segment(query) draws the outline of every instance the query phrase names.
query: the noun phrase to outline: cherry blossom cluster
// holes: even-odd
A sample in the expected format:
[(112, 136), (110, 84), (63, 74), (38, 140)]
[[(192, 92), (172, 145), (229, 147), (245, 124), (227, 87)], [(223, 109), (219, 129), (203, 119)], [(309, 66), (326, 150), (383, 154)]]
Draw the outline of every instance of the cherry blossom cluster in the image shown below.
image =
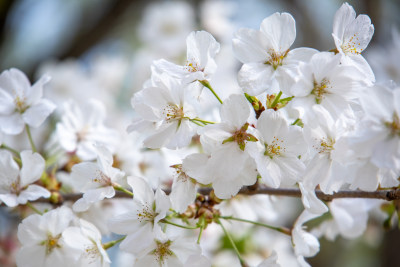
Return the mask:
[[(9, 207), (30, 207), (35, 213), (24, 218), (18, 228), (18, 238), (21, 244), (17, 257), (17, 266), (110, 266), (111, 261), (106, 250), (117, 244), (130, 261), (129, 266), (210, 266), (215, 261), (210, 256), (208, 243), (215, 231), (229, 241), (242, 266), (274, 267), (279, 266), (310, 266), (304, 258), (315, 256), (319, 250), (318, 238), (324, 235), (330, 239), (339, 234), (347, 238), (359, 237), (367, 227), (368, 211), (380, 205), (380, 201), (337, 199), (328, 204), (317, 198), (315, 188), (329, 195), (342, 190), (372, 191), (399, 186), (400, 162), (400, 88), (393, 85), (375, 83), (374, 73), (362, 54), (375, 32), (368, 15), (357, 15), (351, 5), (344, 3), (334, 16), (332, 37), (336, 48), (329, 51), (320, 51), (310, 48), (292, 48), (296, 35), (295, 19), (288, 13), (275, 13), (263, 20), (259, 30), (242, 28), (235, 32), (232, 42), (233, 53), (242, 64), (237, 76), (240, 92), (213, 86), (213, 77), (218, 74), (217, 57), (222, 47), (211, 34), (205, 31), (192, 32), (186, 39), (186, 59), (181, 66), (162, 58), (151, 65), (151, 77), (130, 100), (136, 115), (126, 131), (132, 134), (127, 138), (106, 123), (110, 106), (92, 98), (82, 105), (72, 100), (64, 102), (56, 112), (56, 104), (43, 97), (43, 88), (51, 79), (45, 75), (32, 86), (22, 71), (15, 69), (5, 70), (0, 76), (0, 202)], [(277, 233), (286, 245), (271, 247), (267, 256), (250, 263), (236, 246), (231, 234), (238, 223), (258, 225)], [(261, 187), (299, 189), (304, 210), (290, 228), (272, 225), (285, 225), (276, 212), (276, 201), (266, 196), (243, 197), (237, 194), (245, 187), (255, 191)], [(145, 171), (151, 164), (142, 157), (144, 150), (154, 158), (163, 153), (171, 157), (170, 179), (162, 182), (160, 175)], [(48, 137), (40, 150), (30, 128), (39, 128), (54, 111), (54, 122), (48, 122)], [(25, 133), (31, 149), (16, 149), (8, 143), (8, 137)], [(328, 212), (333, 215), (311, 231), (305, 229), (304, 224)], [(81, 193), (75, 202), (63, 201), (68, 193)], [(31, 204), (41, 198), (48, 199), (47, 204)], [(108, 242), (101, 242), (104, 236), (115, 237)], [(208, 188), (212, 193), (202, 195), (201, 190)], [(117, 192), (128, 197), (128, 199), (117, 198)], [(286, 253), (290, 253), (291, 263), (285, 259)], [(164, 171), (156, 162), (154, 168)]]

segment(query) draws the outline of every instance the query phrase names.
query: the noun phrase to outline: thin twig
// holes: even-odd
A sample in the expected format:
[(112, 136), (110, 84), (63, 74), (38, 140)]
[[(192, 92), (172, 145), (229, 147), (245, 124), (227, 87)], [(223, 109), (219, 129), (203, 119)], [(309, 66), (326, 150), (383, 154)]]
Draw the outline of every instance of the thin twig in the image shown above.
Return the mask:
[[(389, 190), (381, 190), (369, 192), (365, 191), (355, 190), (356, 191), (345, 190), (337, 192), (331, 195), (324, 194), (321, 190), (316, 190), (316, 194), (318, 198), (324, 201), (331, 201), (337, 198), (359, 198), (380, 199), (389, 201), (396, 200), (400, 200), (400, 189), (391, 189)], [(276, 189), (263, 186), (259, 186), (255, 189), (249, 189), (249, 187), (243, 187), (239, 192), (239, 194), (244, 195), (255, 195), (260, 194), (280, 196), (295, 197), (301, 197), (301, 191), (298, 189), (288, 189), (280, 188)], [(82, 197), (82, 194), (63, 194), (62, 197), (63, 201), (75, 201)], [(208, 195), (212, 190), (212, 188), (201, 188), (197, 191), (204, 195)], [(132, 198), (132, 197), (122, 192), (116, 192), (115, 198)], [(48, 199), (44, 199), (43, 198), (32, 202), (48, 202)], [(170, 193), (170, 189), (163, 190), (168, 194)]]

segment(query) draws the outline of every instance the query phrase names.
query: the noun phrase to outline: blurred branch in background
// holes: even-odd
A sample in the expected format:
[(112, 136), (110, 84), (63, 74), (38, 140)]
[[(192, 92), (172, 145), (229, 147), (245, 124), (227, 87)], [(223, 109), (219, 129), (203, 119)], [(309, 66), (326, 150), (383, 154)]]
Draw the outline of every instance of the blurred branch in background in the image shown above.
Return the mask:
[(97, 21), (92, 27), (83, 29), (76, 34), (71, 44), (58, 58), (62, 60), (68, 58), (74, 57), (78, 58), (79, 57), (86, 52), (91, 48), (100, 42), (115, 29), (116, 25), (120, 22), (119, 18), (132, 6), (135, 5), (135, 9), (142, 9), (146, 1), (140, 0), (116, 0), (112, 2), (106, 11)]
[(14, 0), (4, 0), (0, 1), (0, 48), (3, 46), (1, 45), (6, 37), (5, 31), (5, 27), (7, 15), (15, 2)]

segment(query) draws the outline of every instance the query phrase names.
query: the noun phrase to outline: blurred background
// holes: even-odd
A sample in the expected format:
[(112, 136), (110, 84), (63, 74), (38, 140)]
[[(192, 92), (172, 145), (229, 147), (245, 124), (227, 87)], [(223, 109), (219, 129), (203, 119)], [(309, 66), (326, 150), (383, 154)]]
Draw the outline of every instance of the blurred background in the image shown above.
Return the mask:
[[(249, 0), (245, 1), (235, 0), (226, 1), (214, 0), (173, 1), (123, 0), (0, 0), (0, 71), (13, 67), (22, 69), (34, 83), (43, 73), (49, 73), (53, 79), (46, 93), (57, 103), (62, 103), (64, 94), (83, 102), (94, 94), (104, 102), (110, 102), (110, 92), (118, 99), (117, 104), (109, 103), (108, 108), (113, 106), (123, 110), (131, 110), (129, 101), (133, 93), (141, 89), (142, 85), (150, 76), (150, 66), (153, 60), (163, 58), (179, 64), (186, 58), (186, 37), (192, 30), (207, 30), (222, 44), (217, 66), (223, 69), (214, 77), (220, 88), (226, 86), (237, 87), (236, 74), (240, 67), (231, 50), (232, 35), (239, 27), (258, 28), (263, 19), (275, 12), (290, 12), (296, 20), (297, 35), (294, 47), (311, 47), (322, 51), (335, 48), (331, 34), (334, 14), (344, 1), (334, 0)], [(400, 266), (398, 255), (400, 244), (400, 234), (398, 230), (382, 231), (381, 222), (372, 220), (365, 235), (355, 240), (336, 239), (335, 243), (321, 238), (321, 252), (309, 261), (313, 266), (390, 267)], [(354, 0), (349, 2), (359, 14), (368, 14), (375, 26), (375, 34), (369, 46), (363, 54), (371, 65), (379, 82), (390, 80), (400, 83), (400, 0)], [(0, 266), (14, 266), (12, 260), (16, 245), (9, 217), (4, 210), (0, 210)]]

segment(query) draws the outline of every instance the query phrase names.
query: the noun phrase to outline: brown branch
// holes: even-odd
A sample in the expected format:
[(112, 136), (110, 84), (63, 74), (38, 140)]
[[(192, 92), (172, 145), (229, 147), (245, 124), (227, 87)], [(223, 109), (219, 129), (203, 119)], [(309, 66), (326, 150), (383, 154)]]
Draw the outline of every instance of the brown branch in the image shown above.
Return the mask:
[[(388, 201), (399, 200), (400, 198), (400, 189), (391, 189), (389, 190), (382, 190), (374, 191), (370, 192), (357, 190), (355, 191), (345, 190), (337, 192), (331, 195), (325, 194), (320, 190), (316, 190), (316, 194), (318, 198), (324, 201), (331, 201), (338, 198), (357, 198), (380, 199)], [(248, 187), (243, 187), (239, 192), (239, 194), (244, 195), (256, 195), (260, 194), (269, 195), (281, 196), (294, 197), (301, 197), (301, 191), (298, 189), (288, 189), (280, 188), (276, 189), (264, 186), (260, 186), (254, 190)], [(64, 201), (75, 201), (82, 197), (82, 194), (66, 194), (62, 196), (62, 200), (60, 204)], [(212, 190), (212, 188), (201, 188), (197, 191), (204, 195), (208, 195)], [(116, 192), (116, 198), (130, 198), (132, 197), (122, 192)], [(48, 202), (48, 199), (39, 199), (34, 202)], [(170, 189), (164, 190), (168, 195), (170, 193)]]

